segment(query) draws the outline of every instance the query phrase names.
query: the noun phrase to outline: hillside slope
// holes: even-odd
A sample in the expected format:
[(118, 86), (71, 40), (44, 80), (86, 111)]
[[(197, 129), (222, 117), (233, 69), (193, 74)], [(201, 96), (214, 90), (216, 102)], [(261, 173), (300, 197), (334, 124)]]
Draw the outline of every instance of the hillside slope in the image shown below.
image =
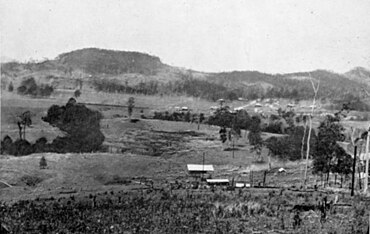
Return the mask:
[(91, 48), (87, 48), (61, 54), (54, 59), (41, 62), (18, 63), (12, 62), (1, 64), (1, 77), (2, 89), (6, 89), (11, 81), (16, 89), (23, 79), (33, 76), (38, 83), (53, 85), (54, 89), (71, 90), (80, 89), (93, 91), (153, 94), (178, 94), (199, 97), (211, 100), (217, 100), (218, 98), (235, 99), (242, 97), (250, 99), (263, 98), (285, 98), (299, 100), (312, 98), (312, 86), (310, 77), (316, 82), (320, 81), (319, 97), (324, 99), (337, 100), (347, 97), (358, 96), (362, 89), (370, 90), (370, 72), (362, 68), (357, 68), (344, 74), (339, 74), (323, 70), (285, 74), (268, 74), (255, 71), (238, 71), (218, 73), (204, 73), (170, 66), (162, 63), (158, 57), (136, 52), (117, 51)]

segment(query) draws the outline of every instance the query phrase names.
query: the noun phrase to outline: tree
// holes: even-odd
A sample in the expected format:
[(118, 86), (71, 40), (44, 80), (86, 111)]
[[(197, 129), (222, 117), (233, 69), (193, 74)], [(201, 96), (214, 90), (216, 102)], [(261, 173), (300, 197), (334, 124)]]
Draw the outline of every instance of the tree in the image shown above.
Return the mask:
[[(307, 138), (307, 133), (304, 132), (304, 128), (301, 126), (297, 126), (290, 130), (288, 136), (276, 137), (272, 137), (268, 138), (265, 142), (266, 147), (269, 149), (269, 153), (270, 155), (279, 157), (280, 159), (287, 160), (295, 161), (301, 159), (300, 151), (308, 146), (304, 145), (302, 147), (302, 139), (305, 134)], [(315, 143), (316, 137), (311, 138), (310, 144), (312, 147)], [(314, 132), (312, 136), (315, 136)]]
[[(16, 122), (18, 126), (20, 139), (22, 140), (23, 139), (25, 140), (26, 138), (26, 127), (30, 127), (32, 125), (31, 112), (29, 111), (27, 111), (17, 116), (16, 117)], [(22, 128), (23, 130), (23, 138), (22, 136)]]
[(37, 90), (38, 88), (34, 78), (32, 77), (30, 77), (22, 81), (20, 85), (17, 89), (18, 93), (24, 95), (29, 95), (36, 96), (37, 94)]
[(131, 96), (128, 100), (127, 104), (128, 106), (128, 113), (130, 120), (133, 112), (133, 109), (135, 105), (134, 104), (134, 98), (132, 97)]
[(13, 92), (14, 88), (13, 84), (11, 81), (8, 87), (8, 91), (10, 92)]
[(100, 112), (91, 110), (84, 105), (77, 103), (75, 99), (71, 98), (65, 106), (52, 105), (47, 112), (47, 116), (43, 117), (42, 120), (59, 129), (65, 133), (65, 136), (54, 139), (50, 146), (51, 151), (63, 153), (68, 152), (91, 152), (99, 150), (105, 138), (100, 129), (100, 120), (103, 118)]
[(309, 115), (309, 130), (307, 140), (307, 146), (306, 157), (306, 161), (304, 177), (304, 187), (306, 187), (307, 177), (308, 165), (308, 161), (310, 153), (310, 145), (309, 143), (311, 138), (312, 126), (312, 119), (316, 105), (316, 100), (320, 85), (320, 79), (316, 85), (315, 84), (310, 74), (310, 79), (314, 93), (313, 102), (312, 104), (311, 115)]
[(34, 145), (33, 144), (34, 151), (35, 153), (39, 153), (46, 152), (48, 151), (47, 146), (47, 139), (44, 137), (40, 137), (42, 138), (37, 139)]
[(251, 146), (251, 152), (256, 152), (256, 153), (258, 157), (258, 161), (261, 161), (261, 158), (260, 158), (263, 145), (263, 141), (261, 135), (261, 130), (260, 125), (261, 121), (259, 117), (257, 116), (253, 116), (251, 119), (251, 124), (249, 129), (250, 131), (248, 135), (248, 139)]
[(15, 151), (13, 145), (13, 141), (7, 134), (1, 142), (1, 154), (8, 154), (13, 155)]
[(78, 98), (79, 96), (80, 98), (81, 92), (79, 89), (74, 92), (74, 97)]
[[(342, 169), (343, 165), (338, 165), (349, 161), (347, 158), (348, 156), (344, 150), (336, 143), (339, 141), (343, 141), (345, 138), (344, 131), (344, 127), (340, 123), (340, 116), (332, 116), (328, 115), (325, 120), (321, 122), (318, 128), (318, 133), (314, 157), (313, 165), (314, 169), (314, 173), (323, 173), (327, 175), (327, 182), (329, 179), (330, 172), (335, 172)], [(347, 173), (347, 169), (345, 169), (346, 174)], [(347, 165), (344, 167), (347, 168)]]
[(224, 107), (217, 109), (214, 115), (210, 116), (208, 120), (208, 124), (220, 126), (220, 127), (231, 128), (234, 120), (234, 115), (231, 113), (230, 112), (227, 107)]
[(39, 162), (40, 166), (40, 169), (45, 169), (47, 167), (47, 163), (45, 158), (43, 155), (40, 160), (40, 164)]

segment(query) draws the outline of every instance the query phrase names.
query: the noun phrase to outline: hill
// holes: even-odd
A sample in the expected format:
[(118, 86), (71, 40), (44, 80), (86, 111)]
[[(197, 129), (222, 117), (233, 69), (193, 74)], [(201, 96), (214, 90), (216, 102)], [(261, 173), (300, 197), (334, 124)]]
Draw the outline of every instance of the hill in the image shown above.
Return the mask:
[(368, 84), (366, 85), (370, 85), (370, 71), (362, 67), (357, 67), (345, 73), (344, 75), (348, 78), (352, 80), (359, 81), (357, 82)]
[(362, 68), (356, 68), (344, 74), (339, 74), (324, 70), (284, 74), (268, 74), (255, 71), (239, 71), (216, 73), (204, 73), (166, 65), (157, 57), (143, 53), (87, 48), (61, 54), (54, 59), (41, 62), (33, 62), (23, 63), (11, 62), (1, 64), (2, 88), (6, 89), (11, 81), (16, 89), (25, 78), (34, 77), (37, 83), (51, 85), (57, 90), (73, 90), (80, 89), (92, 91), (132, 93), (139, 93), (147, 95), (160, 94), (174, 94), (198, 97), (214, 101), (220, 98), (234, 100), (240, 97), (249, 99), (266, 98), (285, 98), (293, 100), (304, 100), (312, 98), (312, 86), (310, 77), (316, 82), (320, 80), (320, 88), (319, 95), (320, 99), (337, 100), (342, 100), (358, 96), (362, 89), (370, 90), (370, 72)]

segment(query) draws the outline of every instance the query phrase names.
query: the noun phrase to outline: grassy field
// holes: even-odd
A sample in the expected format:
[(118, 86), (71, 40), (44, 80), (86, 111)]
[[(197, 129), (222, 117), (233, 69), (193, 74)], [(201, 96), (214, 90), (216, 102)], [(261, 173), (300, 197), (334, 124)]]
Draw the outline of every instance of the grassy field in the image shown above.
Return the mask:
[[(369, 206), (368, 201), (363, 201), (358, 197), (354, 200), (348, 196), (348, 179), (341, 189), (338, 184), (331, 189), (322, 190), (320, 186), (318, 192), (311, 192), (309, 196), (299, 192), (293, 192), (302, 185), (302, 163), (284, 162), (272, 159), (272, 169), (265, 178), (265, 186), (282, 188), (258, 189), (245, 189), (229, 192), (222, 189), (210, 195), (210, 189), (190, 189), (193, 179), (189, 175), (185, 164), (198, 163), (214, 164), (215, 172), (211, 174), (212, 178), (225, 178), (230, 180), (251, 182), (251, 172), (255, 186), (263, 181), (264, 173), (268, 168), (266, 148), (262, 153), (264, 159), (262, 163), (257, 162), (254, 154), (250, 152), (250, 147), (245, 132), (239, 140), (235, 142), (235, 151), (227, 151), (231, 146), (230, 142), (222, 144), (219, 138), (219, 127), (196, 124), (145, 119), (132, 123), (126, 118), (127, 112), (126, 108), (91, 107), (101, 111), (104, 117), (101, 123), (101, 129), (106, 138), (104, 143), (109, 152), (76, 154), (65, 154), (45, 153), (19, 157), (4, 155), (0, 156), (0, 181), (8, 182), (12, 187), (0, 188), (0, 199), (10, 204), (23, 200), (78, 197), (83, 201), (87, 201), (90, 194), (102, 194), (122, 192), (128, 193), (122, 197), (129, 200), (139, 196), (132, 191), (145, 191), (149, 194), (145, 199), (149, 207), (157, 206), (167, 206), (164, 200), (158, 198), (170, 193), (176, 207), (193, 204), (182, 217), (183, 221), (199, 225), (190, 228), (185, 224), (166, 223), (162, 218), (156, 221), (142, 210), (118, 205), (113, 208), (90, 209), (92, 217), (115, 211), (118, 206), (136, 214), (141, 212), (146, 221), (142, 219), (136, 220), (139, 224), (150, 223), (147, 230), (157, 230), (157, 233), (169, 233), (172, 226), (181, 233), (192, 232), (213, 233), (217, 232), (244, 233), (304, 233), (311, 229), (313, 233), (360, 233), (364, 230), (366, 223), (363, 219), (365, 212), (357, 205)], [(50, 141), (63, 133), (40, 120), (52, 104), (63, 105), (70, 96), (63, 95), (49, 99), (29, 99), (12, 95), (1, 96), (1, 137), (8, 135), (15, 139), (19, 136), (14, 116), (28, 110), (32, 112), (33, 127), (27, 129), (26, 137), (31, 143), (43, 135)], [(187, 106), (195, 110), (208, 110), (209, 106), (217, 104), (184, 97), (135, 96), (135, 105), (149, 108), (144, 115), (150, 115), (150, 111), (159, 110), (169, 110), (176, 106)], [(337, 208), (329, 213), (325, 222), (320, 221), (320, 211), (301, 211), (302, 226), (293, 228), (292, 208), (298, 204), (316, 204), (326, 195), (332, 200), (341, 195), (339, 202), (349, 204), (349, 208)], [(113, 95), (85, 93), (78, 101), (83, 102), (125, 104), (129, 95)], [(165, 218), (170, 214), (175, 217), (177, 208), (170, 206), (162, 209)], [(215, 219), (194, 221), (202, 211), (206, 214), (212, 213)], [(320, 184), (309, 169), (309, 187)], [(363, 127), (369, 123), (345, 121), (345, 125)], [(47, 168), (42, 170), (38, 167), (42, 155), (47, 160)], [(106, 226), (113, 225), (108, 219), (104, 225), (97, 227), (98, 233)], [(182, 185), (173, 194), (171, 189), (174, 182)], [(280, 166), (286, 169), (286, 173), (277, 173)], [(141, 113), (135, 109), (133, 117), (139, 117)], [(192, 200), (184, 194), (194, 193)], [(40, 206), (39, 212), (50, 212)], [(157, 192), (150, 191), (151, 182)], [(125, 228), (135, 234), (132, 226)], [(263, 138), (267, 138), (270, 134), (263, 133)], [(280, 196), (281, 190), (287, 191)], [(204, 206), (200, 211), (196, 208)], [(101, 200), (108, 199), (105, 195)], [(282, 208), (279, 204), (286, 204)], [(113, 200), (118, 198), (112, 195)]]

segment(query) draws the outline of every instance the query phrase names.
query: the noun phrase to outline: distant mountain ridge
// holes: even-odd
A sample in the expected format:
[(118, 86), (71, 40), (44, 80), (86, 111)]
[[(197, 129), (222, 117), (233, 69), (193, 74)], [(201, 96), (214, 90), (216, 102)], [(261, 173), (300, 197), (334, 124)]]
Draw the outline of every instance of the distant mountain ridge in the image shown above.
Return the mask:
[[(146, 94), (167, 93), (177, 93), (205, 98), (213, 100), (218, 97), (232, 99), (243, 97), (251, 99), (258, 98), (273, 98), (308, 99), (312, 98), (312, 91), (311, 78), (316, 82), (320, 81), (320, 89), (319, 94), (321, 98), (338, 99), (346, 95), (355, 96), (363, 89), (369, 90), (370, 80), (370, 72), (364, 68), (358, 67), (344, 74), (339, 74), (323, 70), (317, 70), (309, 72), (302, 72), (283, 74), (269, 74), (256, 71), (239, 71), (215, 73), (199, 72), (171, 66), (162, 63), (159, 57), (137, 52), (118, 51), (93, 48), (87, 48), (61, 54), (54, 59), (36, 63), (24, 63), (10, 62), (1, 64), (2, 87), (6, 86), (11, 82), (17, 84), (26, 77), (33, 76), (37, 82), (51, 84), (56, 88), (78, 89), (81, 82), (73, 82), (78, 79), (93, 86), (99, 91), (113, 92), (142, 92)], [(145, 91), (148, 83), (150, 83), (150, 92)]]
[(349, 71), (344, 74), (347, 78), (358, 81), (359, 82), (364, 83), (368, 85), (370, 85), (370, 71), (365, 68), (361, 67), (357, 67)]

